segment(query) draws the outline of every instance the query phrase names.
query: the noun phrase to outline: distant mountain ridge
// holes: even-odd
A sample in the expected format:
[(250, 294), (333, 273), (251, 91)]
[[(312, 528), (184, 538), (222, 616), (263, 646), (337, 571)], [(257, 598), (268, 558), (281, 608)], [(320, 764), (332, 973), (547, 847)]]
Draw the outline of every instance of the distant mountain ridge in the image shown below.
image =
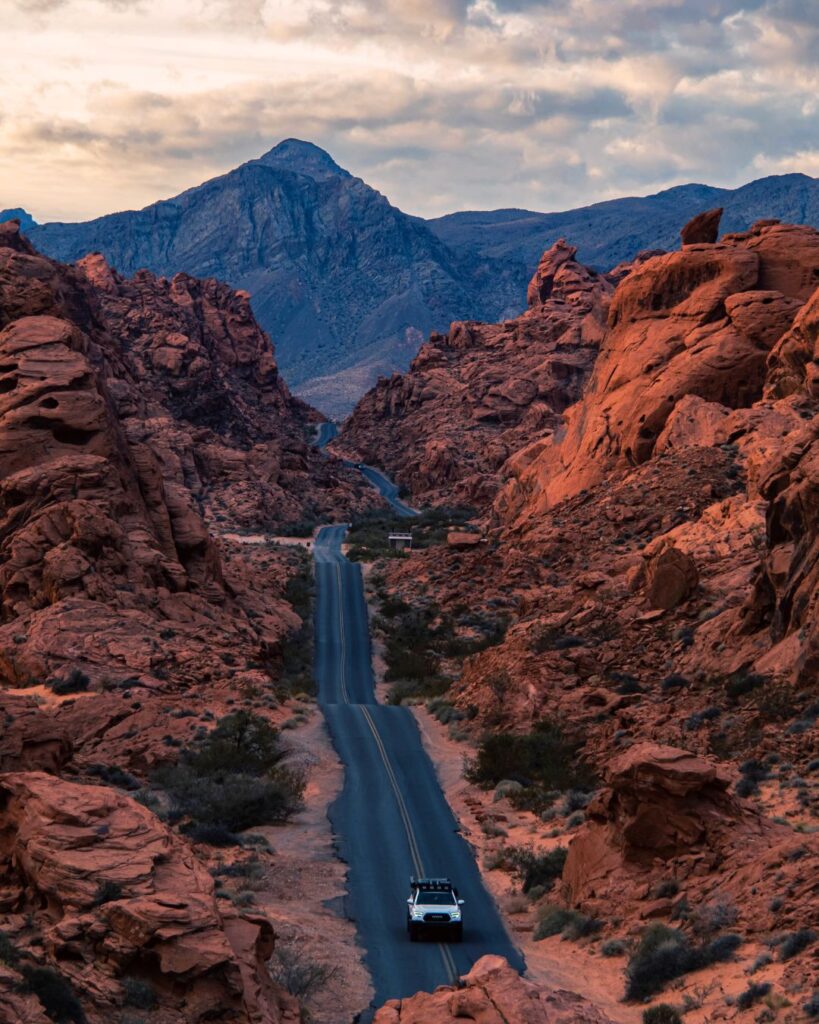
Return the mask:
[(500, 321), (525, 308), (526, 285), (543, 251), (562, 236), (578, 247), (578, 260), (605, 269), (645, 248), (675, 248), (681, 224), (708, 206), (724, 205), (723, 231), (743, 228), (763, 216), (819, 226), (819, 180), (796, 174), (765, 178), (734, 190), (687, 184), (648, 197), (619, 199), (561, 213), (508, 210), (457, 213), (427, 221), (406, 214), (312, 143), (288, 138), (261, 157), (171, 198), (139, 210), (112, 214), (83, 223), (36, 225), (24, 210), (12, 210), (39, 249), (62, 261), (74, 261), (97, 250), (124, 275), (145, 267), (167, 277), (181, 270), (200, 277), (214, 276), (250, 293), (255, 314), (276, 344), (281, 371), (296, 392), (332, 416), (344, 416), (379, 375), (405, 369), (430, 330), (446, 330), (452, 320)]

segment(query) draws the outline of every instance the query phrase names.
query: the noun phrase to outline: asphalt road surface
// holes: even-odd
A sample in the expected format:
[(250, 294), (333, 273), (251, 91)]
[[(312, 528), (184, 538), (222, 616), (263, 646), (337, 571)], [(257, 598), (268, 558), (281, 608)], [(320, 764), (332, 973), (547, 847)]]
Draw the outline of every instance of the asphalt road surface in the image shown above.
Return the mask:
[[(317, 585), (315, 621), (316, 653), (315, 668), (320, 702), (334, 744), (345, 766), (345, 786), (329, 811), (341, 855), (349, 866), (348, 915), (355, 921), (375, 990), (374, 1008), (391, 998), (400, 998), (450, 982), (467, 971), (480, 956), (489, 953), (504, 955), (518, 970), (524, 970), (524, 959), (512, 944), (495, 905), (483, 885), (471, 849), (457, 831), (457, 824), (440, 788), (433, 766), (424, 750), (414, 717), (407, 708), (378, 705), (375, 701), (368, 622), (360, 566), (341, 555), (345, 526), (322, 527), (314, 545)], [(450, 877), (464, 900), (464, 941), (459, 944), (427, 940), (411, 944), (406, 929), (406, 902), (411, 874)], [(369, 1010), (362, 1020), (372, 1019)]]
[(333, 422), (329, 421), (325, 421), (319, 425), (319, 427), (315, 443), (319, 449), (323, 449), (338, 433), (337, 425)]
[(418, 511), (399, 499), (399, 488), (380, 471), (372, 467), (362, 464), (358, 467), (363, 477), (377, 489), (399, 516), (408, 517), (417, 515)]

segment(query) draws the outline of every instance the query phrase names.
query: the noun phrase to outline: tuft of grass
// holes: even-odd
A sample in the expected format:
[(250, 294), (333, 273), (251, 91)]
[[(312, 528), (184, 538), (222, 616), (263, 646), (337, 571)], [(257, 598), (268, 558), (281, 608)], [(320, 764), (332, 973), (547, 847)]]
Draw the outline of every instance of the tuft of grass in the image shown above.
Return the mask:
[(643, 1011), (642, 1018), (643, 1024), (682, 1024), (682, 1018), (680, 1012), (674, 1007), (668, 1004), (660, 1003)]

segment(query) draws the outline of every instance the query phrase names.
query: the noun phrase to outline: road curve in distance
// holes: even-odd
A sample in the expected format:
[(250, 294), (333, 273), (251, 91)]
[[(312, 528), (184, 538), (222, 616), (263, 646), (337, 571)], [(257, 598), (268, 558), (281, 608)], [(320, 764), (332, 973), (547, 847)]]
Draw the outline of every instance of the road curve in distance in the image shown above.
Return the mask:
[(362, 464), (358, 467), (363, 477), (376, 488), (399, 516), (408, 518), (419, 514), (417, 510), (399, 499), (399, 487), (381, 472), (373, 467)]
[(316, 448), (323, 449), (338, 433), (338, 428), (335, 422), (329, 421), (325, 421), (319, 425), (316, 437), (315, 444)]

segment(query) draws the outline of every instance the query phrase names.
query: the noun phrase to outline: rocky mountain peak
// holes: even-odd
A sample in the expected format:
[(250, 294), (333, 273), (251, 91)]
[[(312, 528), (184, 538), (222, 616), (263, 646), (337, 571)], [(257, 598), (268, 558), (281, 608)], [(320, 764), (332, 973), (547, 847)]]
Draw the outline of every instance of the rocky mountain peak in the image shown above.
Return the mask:
[(293, 138), (289, 138), (282, 141), (256, 161), (268, 166), (282, 168), (306, 175), (318, 181), (334, 177), (350, 177), (349, 173), (338, 165), (328, 153), (313, 143)]

